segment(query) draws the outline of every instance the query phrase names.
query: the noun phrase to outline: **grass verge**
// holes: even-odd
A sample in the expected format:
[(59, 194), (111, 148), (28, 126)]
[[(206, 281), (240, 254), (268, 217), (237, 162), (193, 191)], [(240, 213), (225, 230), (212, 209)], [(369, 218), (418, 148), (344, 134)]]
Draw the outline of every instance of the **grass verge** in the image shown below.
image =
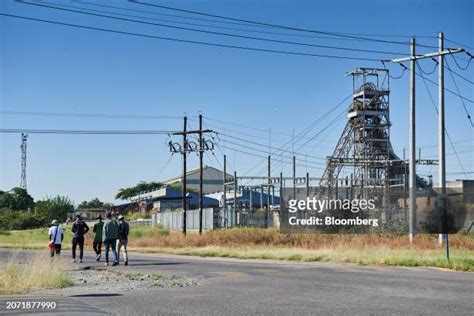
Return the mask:
[[(211, 231), (201, 235), (190, 233), (185, 237), (180, 232), (164, 230), (158, 227), (131, 227), (129, 239), (129, 250), (147, 253), (162, 253), (182, 255), (190, 255), (206, 257), (224, 257), (244, 259), (267, 259), (312, 262), (352, 263), (366, 265), (415, 266), (426, 266), (444, 268), (463, 271), (474, 271), (474, 234), (456, 234), (450, 236), (451, 258), (449, 262), (445, 259), (444, 248), (437, 245), (438, 235), (418, 235), (413, 245), (409, 244), (407, 236), (391, 234), (342, 235), (334, 234), (281, 234), (275, 229), (241, 228)], [(7, 234), (0, 235), (0, 248), (46, 249), (47, 241), (47, 229), (42, 229), (22, 231), (13, 231)], [(66, 228), (66, 233), (62, 249), (70, 249), (71, 240), (70, 229)], [(92, 235), (86, 238), (86, 248), (91, 249)]]
[(361, 249), (320, 249), (316, 250), (273, 247), (240, 247), (236, 248), (220, 247), (190, 248), (160, 248), (148, 247), (146, 248), (135, 248), (131, 250), (146, 253), (160, 253), (191, 256), (232, 258), (241, 259), (258, 259), (309, 262), (348, 263), (363, 265), (376, 265), (395, 266), (418, 267), (424, 266), (450, 269), (458, 271), (474, 271), (474, 255), (472, 251), (462, 250), (451, 250), (450, 261), (448, 262), (442, 250), (418, 250), (414, 249), (402, 250), (397, 250), (385, 249), (382, 247), (373, 247)]
[(12, 257), (0, 266), (0, 294), (19, 294), (27, 292), (34, 289), (42, 289), (63, 288), (72, 285), (72, 282), (65, 271), (67, 267), (66, 261), (59, 259), (52, 259), (46, 254), (36, 255), (31, 261), (23, 262), (16, 257)]

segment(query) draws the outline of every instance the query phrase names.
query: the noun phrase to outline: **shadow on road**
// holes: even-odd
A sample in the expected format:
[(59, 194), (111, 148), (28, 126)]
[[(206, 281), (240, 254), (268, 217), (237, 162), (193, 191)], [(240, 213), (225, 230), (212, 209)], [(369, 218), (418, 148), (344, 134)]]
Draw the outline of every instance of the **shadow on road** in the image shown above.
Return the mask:
[(69, 297), (79, 297), (77, 298), (84, 297), (118, 297), (123, 296), (122, 294), (110, 293), (102, 293), (100, 294), (82, 294), (72, 295)]

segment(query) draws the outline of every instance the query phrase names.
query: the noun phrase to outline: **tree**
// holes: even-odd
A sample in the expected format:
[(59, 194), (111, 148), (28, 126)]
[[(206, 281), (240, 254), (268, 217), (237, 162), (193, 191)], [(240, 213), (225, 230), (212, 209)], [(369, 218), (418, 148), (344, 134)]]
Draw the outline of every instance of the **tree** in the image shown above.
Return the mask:
[(81, 209), (90, 209), (99, 208), (103, 208), (107, 206), (104, 202), (100, 201), (97, 197), (89, 201), (84, 201), (78, 205), (78, 208)]
[(4, 207), (10, 209), (14, 211), (27, 210), (33, 208), (34, 204), (34, 199), (28, 194), (27, 190), (17, 187), (16, 187), (7, 192), (0, 191), (0, 208)]
[(121, 188), (117, 194), (115, 198), (125, 200), (130, 199), (130, 198), (145, 192), (156, 190), (164, 186), (163, 185), (163, 184), (159, 182), (145, 182), (141, 181), (143, 182), (139, 182), (136, 186), (127, 188)]
[(54, 197), (47, 197), (45, 200), (37, 201), (36, 206), (36, 212), (41, 215), (48, 217), (50, 219), (56, 219), (60, 221), (66, 220), (68, 213), (72, 213), (74, 210), (74, 204), (69, 198), (65, 196), (60, 196), (58, 195)]

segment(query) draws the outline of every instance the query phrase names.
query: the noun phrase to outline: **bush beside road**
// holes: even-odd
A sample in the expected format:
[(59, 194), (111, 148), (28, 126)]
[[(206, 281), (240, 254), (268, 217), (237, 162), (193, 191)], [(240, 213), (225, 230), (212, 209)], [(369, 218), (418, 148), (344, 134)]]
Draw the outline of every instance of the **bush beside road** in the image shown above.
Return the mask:
[[(133, 227), (130, 232), (129, 241), (129, 250), (138, 252), (151, 253), (162, 253), (193, 256), (212, 257), (224, 257), (246, 259), (266, 259), (313, 262), (351, 263), (365, 265), (416, 266), (426, 266), (444, 268), (462, 271), (474, 271), (474, 236), (470, 234), (458, 234), (450, 236), (451, 258), (449, 262), (445, 259), (444, 247), (437, 247), (437, 235), (418, 235), (414, 245), (409, 245), (406, 235), (333, 235), (315, 234), (297, 235), (281, 234), (275, 229), (241, 228), (211, 231), (200, 235), (191, 233), (184, 237), (179, 231), (170, 231), (157, 227)], [(48, 238), (46, 229), (36, 229), (34, 230), (16, 231), (0, 234), (0, 248), (39, 249), (46, 249)], [(63, 249), (69, 250), (71, 245), (71, 238), (70, 227), (65, 227), (66, 232)], [(87, 248), (91, 249), (92, 237), (86, 239)]]

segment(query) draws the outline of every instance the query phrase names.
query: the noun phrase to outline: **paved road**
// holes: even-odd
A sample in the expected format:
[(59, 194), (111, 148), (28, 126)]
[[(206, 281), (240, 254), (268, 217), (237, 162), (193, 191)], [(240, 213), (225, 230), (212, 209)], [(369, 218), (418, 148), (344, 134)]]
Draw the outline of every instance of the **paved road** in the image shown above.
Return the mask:
[[(57, 315), (97, 315), (106, 314), (129, 315), (158, 315), (181, 314), (218, 315), (244, 314), (311, 315), (319, 314), (350, 315), (422, 314), (427, 315), (473, 315), (474, 274), (425, 268), (362, 267), (349, 265), (325, 264), (286, 263), (270, 261), (252, 261), (198, 258), (164, 255), (145, 255), (131, 254), (131, 265), (127, 267), (120, 266), (116, 269), (148, 273), (198, 277), (204, 280), (204, 285), (182, 288), (167, 288), (139, 291), (133, 291), (100, 297), (95, 293), (78, 297), (52, 297), (44, 296), (0, 297), (0, 314), (5, 313), (5, 302), (14, 299), (28, 300), (41, 299), (55, 300), (58, 304)], [(88, 253), (82, 266), (103, 267), (94, 261), (92, 255)], [(0, 259), (8, 256), (8, 250), (0, 250)], [(21, 250), (21, 255), (28, 256), (31, 252)]]

